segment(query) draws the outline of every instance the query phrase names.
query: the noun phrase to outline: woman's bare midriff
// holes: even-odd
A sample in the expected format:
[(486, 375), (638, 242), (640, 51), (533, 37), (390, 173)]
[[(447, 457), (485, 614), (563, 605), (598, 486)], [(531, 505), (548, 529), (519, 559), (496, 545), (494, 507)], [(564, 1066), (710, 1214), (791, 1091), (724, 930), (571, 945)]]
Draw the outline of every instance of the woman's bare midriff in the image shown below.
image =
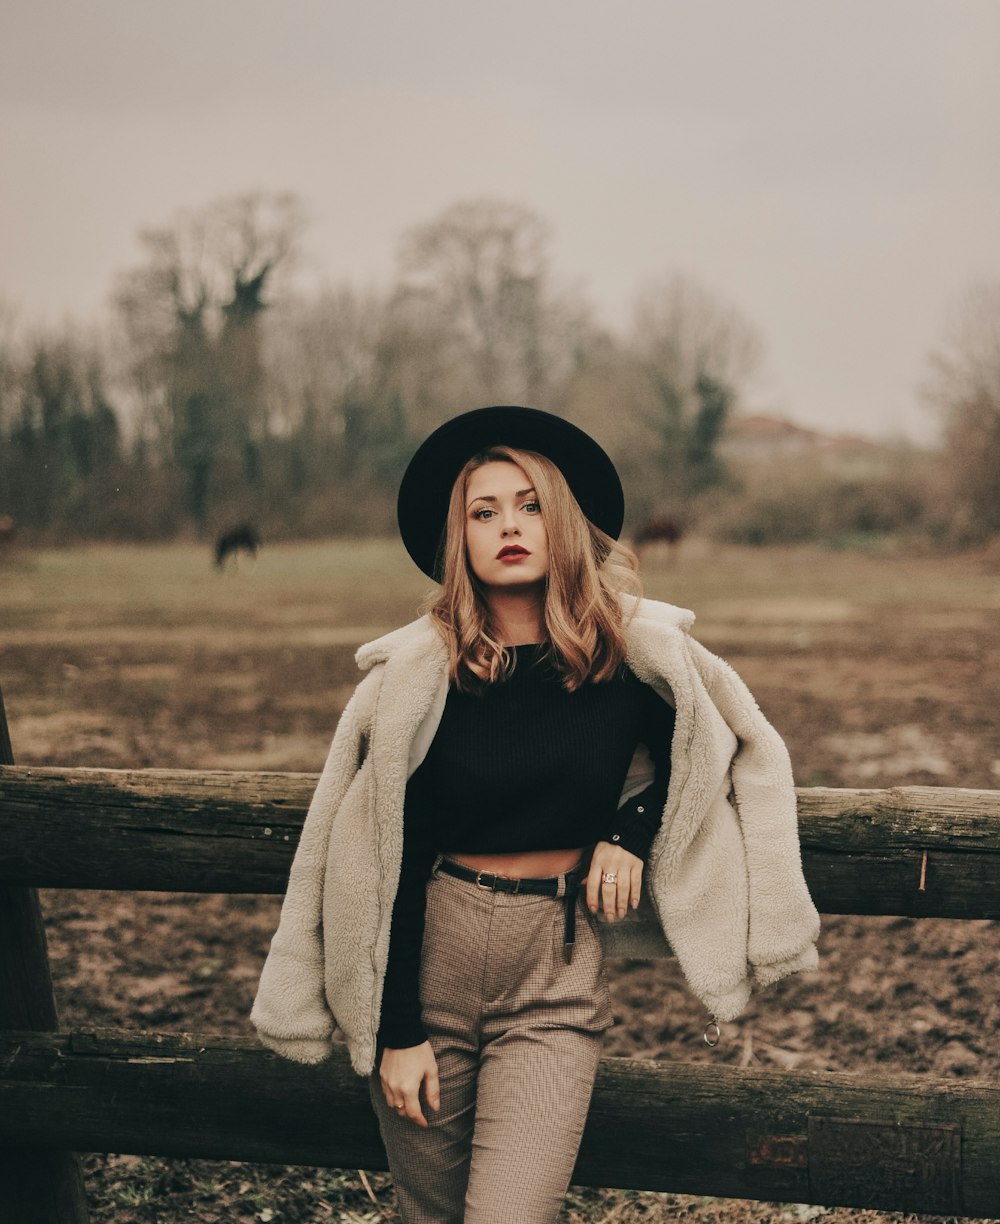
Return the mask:
[(584, 857), (585, 849), (576, 849), (490, 854), (446, 853), (446, 857), (463, 864), (475, 870), (515, 878), (543, 878), (561, 874), (573, 868)]

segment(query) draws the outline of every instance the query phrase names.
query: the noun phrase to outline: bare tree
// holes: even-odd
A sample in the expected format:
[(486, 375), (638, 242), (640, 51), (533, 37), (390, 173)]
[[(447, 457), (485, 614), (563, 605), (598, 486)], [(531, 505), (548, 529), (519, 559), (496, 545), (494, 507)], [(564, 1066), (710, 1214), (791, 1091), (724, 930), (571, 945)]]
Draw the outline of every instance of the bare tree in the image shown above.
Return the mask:
[(396, 343), (390, 298), (386, 294), (359, 291), (347, 285), (326, 290), (317, 297), (291, 300), (269, 321), (267, 351), (269, 393), (272, 403), (268, 418), (277, 432), (288, 439), (297, 481), (324, 478), (319, 468), (325, 466), (325, 481), (335, 475), (340, 482), (364, 484), (374, 477), (394, 485), (410, 440), (403, 413), (402, 390), (397, 378)]
[(93, 526), (95, 505), (107, 497), (108, 474), (118, 471), (121, 455), (119, 421), (108, 394), (104, 363), (96, 336), (65, 327), (58, 333), (37, 332), (0, 359), (8, 403), (0, 429), (0, 504), (28, 527), (81, 532)]
[(217, 331), (224, 317), (241, 321), (255, 316), (264, 306), (263, 295), (278, 268), (287, 265), (302, 225), (301, 207), (294, 195), (250, 193), (221, 199), (202, 208), (179, 210), (167, 225), (142, 229), (138, 237), (145, 254), (144, 263), (122, 275), (117, 299), (134, 314), (141, 315), (149, 330), (172, 335), (176, 327)]
[(20, 369), (23, 362), (22, 353), (23, 343), (21, 338), (17, 307), (6, 299), (0, 298), (0, 438), (13, 422), (19, 401)]
[(977, 284), (966, 293), (957, 310), (955, 321), (942, 347), (930, 356), (931, 372), (924, 394), (943, 419), (949, 484), (955, 510), (955, 527), (964, 538), (982, 538), (1000, 532), (1000, 282)]
[(716, 449), (726, 422), (737, 404), (742, 387), (759, 365), (763, 345), (754, 328), (737, 312), (689, 278), (674, 275), (646, 287), (637, 298), (630, 346), (644, 377), (647, 391), (639, 409), (651, 434), (658, 468), (678, 496), (691, 495), (718, 482), (723, 473)]
[(200, 526), (205, 526), (213, 491), (254, 482), (260, 475), (259, 446), (266, 427), (259, 320), (276, 276), (290, 261), (301, 224), (300, 210), (294, 196), (249, 194), (221, 200), (201, 209), (181, 212), (166, 226), (147, 229), (139, 236), (147, 258), (122, 278), (116, 299), (134, 355), (131, 365), (135, 382), (155, 419), (163, 449), (183, 472), (188, 510)]
[(445, 356), (442, 364), (464, 373), (463, 386), (455, 389), (465, 407), (471, 402), (515, 402), (544, 403), (565, 375), (580, 311), (552, 291), (548, 271), (549, 228), (534, 212), (512, 203), (485, 199), (456, 203), (432, 221), (412, 228), (403, 237), (400, 249), (396, 315), (401, 334), (408, 331), (411, 345)]
[(314, 297), (291, 298), (269, 317), (266, 332), (266, 357), (270, 375), (272, 404), (269, 417), (282, 435), (302, 429), (335, 437), (343, 433), (344, 423), (339, 410), (345, 399), (369, 394), (377, 378), (378, 355), (387, 326), (389, 303), (385, 294), (358, 290), (348, 284), (327, 288)]

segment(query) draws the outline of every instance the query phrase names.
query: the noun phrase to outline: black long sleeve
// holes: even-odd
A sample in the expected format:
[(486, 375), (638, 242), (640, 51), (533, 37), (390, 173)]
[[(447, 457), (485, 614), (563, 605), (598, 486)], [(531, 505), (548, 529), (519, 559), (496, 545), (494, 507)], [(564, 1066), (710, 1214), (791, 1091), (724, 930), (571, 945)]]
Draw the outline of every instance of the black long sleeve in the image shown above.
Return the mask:
[(432, 845), (418, 831), (406, 832), (400, 880), (392, 912), (389, 950), (378, 1039), (380, 1045), (392, 1048), (404, 1048), (421, 1044), (427, 1037), (422, 1021), (419, 994), (421, 951), (425, 922), (425, 895), (426, 885), (436, 853)]
[(642, 727), (642, 741), (648, 749), (654, 766), (654, 779), (648, 786), (625, 802), (617, 811), (610, 823), (609, 832), (604, 839), (620, 846), (644, 860), (648, 857), (650, 846), (659, 828), (668, 792), (671, 775), (671, 748), (676, 712), (647, 685), (642, 685), (641, 700), (643, 704)]

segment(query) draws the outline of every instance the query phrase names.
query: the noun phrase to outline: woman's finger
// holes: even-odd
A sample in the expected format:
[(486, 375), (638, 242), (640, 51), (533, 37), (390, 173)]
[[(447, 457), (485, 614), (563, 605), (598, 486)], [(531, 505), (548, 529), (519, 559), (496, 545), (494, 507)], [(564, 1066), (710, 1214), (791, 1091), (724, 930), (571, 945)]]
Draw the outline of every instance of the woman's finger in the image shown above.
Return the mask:
[(619, 867), (617, 871), (613, 871), (614, 879), (614, 884), (610, 891), (613, 908), (613, 918), (622, 919), (628, 911), (628, 902), (630, 886), (630, 872), (628, 867)]
[(603, 870), (596, 862), (592, 862), (586, 880), (586, 903), (591, 913), (596, 914), (600, 903), (603, 877)]
[(394, 1076), (387, 1078), (380, 1074), (380, 1079), (384, 1098), (388, 1106), (401, 1117), (411, 1117), (413, 1100), (417, 1100), (417, 1110), (419, 1113), (419, 1100), (415, 1091), (406, 1087), (405, 1083), (397, 1081)]
[(621, 885), (619, 877), (620, 873), (612, 870), (603, 873), (602, 899), (605, 916), (608, 921), (614, 921), (619, 907), (618, 896)]
[(434, 1067), (427, 1072), (425, 1082), (425, 1093), (427, 1105), (432, 1111), (437, 1112), (440, 1108), (440, 1094), (439, 1075), (435, 1063)]
[(419, 1126), (427, 1128), (428, 1124), (421, 1108), (419, 1097), (419, 1086), (417, 1090), (408, 1090), (405, 1095), (402, 1115), (408, 1118)]
[(619, 874), (616, 898), (616, 916), (619, 921), (623, 920), (627, 914), (631, 891), (631, 866), (622, 870)]
[(631, 873), (630, 892), (630, 903), (633, 910), (637, 909), (640, 901), (643, 870), (643, 865), (641, 861), (633, 868)]

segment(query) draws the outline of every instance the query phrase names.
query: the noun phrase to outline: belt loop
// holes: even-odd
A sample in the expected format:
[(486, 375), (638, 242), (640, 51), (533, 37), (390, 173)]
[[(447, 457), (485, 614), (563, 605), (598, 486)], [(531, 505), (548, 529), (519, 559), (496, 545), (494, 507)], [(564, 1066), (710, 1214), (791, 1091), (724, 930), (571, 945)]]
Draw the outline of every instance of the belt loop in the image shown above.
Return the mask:
[(439, 866), (446, 856), (442, 853), (438, 853), (436, 856), (432, 865), (430, 874), (432, 878), (438, 878), (439, 876), (438, 870)]
[(576, 911), (580, 893), (581, 869), (579, 864), (568, 873), (560, 878), (560, 884), (564, 889), (565, 893), (564, 942), (564, 959), (567, 964), (571, 964), (575, 945), (576, 923)]
[(568, 894), (563, 901), (564, 907), (564, 962), (569, 965), (572, 961), (575, 942), (576, 910), (577, 896)]

